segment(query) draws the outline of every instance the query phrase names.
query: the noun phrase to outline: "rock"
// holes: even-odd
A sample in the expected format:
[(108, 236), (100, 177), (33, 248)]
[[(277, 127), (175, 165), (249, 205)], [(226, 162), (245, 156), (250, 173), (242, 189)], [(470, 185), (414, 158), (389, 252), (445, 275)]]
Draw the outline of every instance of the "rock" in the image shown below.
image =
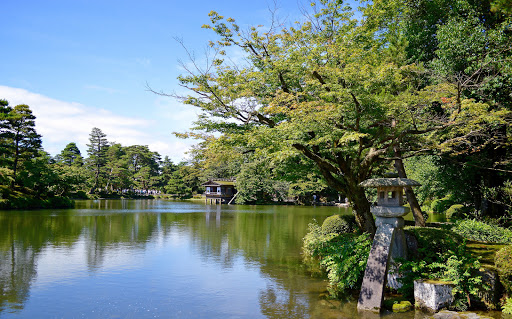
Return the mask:
[(400, 301), (402, 302), (393, 304), (392, 309), (393, 312), (399, 312), (397, 313), (406, 312), (412, 309), (412, 304), (408, 301)]
[(405, 232), (405, 235), (408, 253), (414, 256), (416, 256), (418, 253), (419, 245), (418, 241), (414, 235), (409, 232)]
[(479, 287), (479, 291), (476, 297), (472, 296), (471, 301), (472, 305), (475, 304), (485, 307), (492, 310), (500, 308), (499, 300), (501, 296), (500, 292), (501, 288), (497, 271), (489, 267), (484, 267), (479, 270), (478, 275), (482, 276), (482, 282), (483, 284)]
[(453, 287), (453, 284), (446, 282), (435, 281), (429, 280), (416, 280), (414, 283), (414, 294), (415, 302), (418, 308), (426, 310), (432, 312), (436, 312), (443, 308), (450, 306), (453, 301), (452, 291)]

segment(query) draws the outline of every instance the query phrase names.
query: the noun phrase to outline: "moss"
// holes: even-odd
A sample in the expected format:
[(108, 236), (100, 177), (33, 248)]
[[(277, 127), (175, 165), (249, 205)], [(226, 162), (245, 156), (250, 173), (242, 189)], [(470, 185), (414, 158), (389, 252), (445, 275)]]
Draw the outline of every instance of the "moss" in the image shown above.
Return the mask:
[(485, 243), (473, 241), (467, 241), (466, 245), (471, 254), (479, 259), (480, 262), (484, 265), (491, 266), (491, 268), (494, 268), (496, 252), (503, 248), (507, 246), (503, 244)]
[(412, 309), (412, 305), (411, 302), (407, 301), (400, 301), (402, 302), (393, 304), (392, 309), (393, 312), (397, 312), (399, 313), (406, 312)]
[(496, 253), (495, 260), (495, 265), (498, 271), (499, 277), (501, 282), (508, 293), (508, 294), (512, 294), (512, 244), (501, 249)]
[(439, 228), (427, 227), (405, 227), (404, 230), (408, 233), (412, 235), (417, 239), (419, 248), (426, 249), (430, 251), (441, 252), (447, 252), (462, 244), (463, 238), (459, 235), (449, 230)]
[(323, 223), (321, 229), (322, 227), (322, 232), (325, 234), (333, 233), (340, 234), (349, 233), (353, 231), (353, 228), (347, 220), (339, 215), (334, 215), (326, 218)]
[(434, 285), (451, 285), (455, 284), (451, 281), (442, 280), (438, 279), (430, 279), (426, 280), (423, 280), (424, 283), (426, 283)]

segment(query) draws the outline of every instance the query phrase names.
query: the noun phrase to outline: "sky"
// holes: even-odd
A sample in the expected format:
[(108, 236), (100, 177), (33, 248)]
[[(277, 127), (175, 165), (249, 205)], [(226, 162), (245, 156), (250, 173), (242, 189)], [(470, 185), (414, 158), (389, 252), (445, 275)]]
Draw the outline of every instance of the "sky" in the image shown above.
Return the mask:
[[(0, 0), (0, 8), (3, 13), (0, 22), (0, 99), (6, 99), (10, 105), (28, 104), (36, 117), (36, 130), (42, 137), (44, 150), (55, 156), (70, 142), (75, 142), (85, 157), (89, 135), (93, 127), (98, 127), (106, 134), (109, 141), (129, 145), (148, 145), (150, 149), (177, 162), (187, 158), (186, 152), (196, 141), (175, 138), (172, 132), (186, 132), (199, 113), (196, 108), (182, 104), (171, 98), (159, 96), (147, 91), (146, 83), (159, 92), (184, 92), (178, 85), (177, 76), (184, 72), (178, 60), (187, 61), (187, 54), (175, 39), (180, 37), (199, 59), (203, 56), (209, 40), (216, 40), (212, 30), (201, 29), (202, 24), (209, 23), (208, 14), (212, 9), (227, 17), (234, 17), (241, 26), (268, 25), (270, 18), (269, 7), (275, 6), (273, 1), (241, 1), (228, 0), (216, 1), (194, 0), (184, 1), (162, 0), (17, 0)], [(290, 20), (300, 16), (298, 0), (278, 0), (279, 15)]]

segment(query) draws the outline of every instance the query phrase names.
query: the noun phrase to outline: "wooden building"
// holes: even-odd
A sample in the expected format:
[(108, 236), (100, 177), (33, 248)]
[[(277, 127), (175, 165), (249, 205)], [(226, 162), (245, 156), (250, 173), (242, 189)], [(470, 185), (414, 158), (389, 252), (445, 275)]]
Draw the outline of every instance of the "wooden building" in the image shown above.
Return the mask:
[(215, 204), (226, 204), (230, 203), (237, 193), (235, 187), (235, 181), (219, 180), (210, 180), (205, 183), (201, 185), (205, 187), (205, 199), (206, 203)]

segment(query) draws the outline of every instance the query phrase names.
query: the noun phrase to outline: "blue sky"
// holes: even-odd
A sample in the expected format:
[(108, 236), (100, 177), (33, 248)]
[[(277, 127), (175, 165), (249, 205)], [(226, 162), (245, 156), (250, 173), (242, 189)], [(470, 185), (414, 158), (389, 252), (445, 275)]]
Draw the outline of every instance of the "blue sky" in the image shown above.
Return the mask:
[[(107, 134), (108, 140), (118, 142), (126, 146), (136, 144), (149, 145), (150, 149), (177, 162), (185, 158), (185, 152), (194, 142), (175, 138), (171, 132), (187, 130), (198, 113), (194, 107), (183, 105), (173, 99), (160, 97), (146, 91), (146, 82), (155, 89), (170, 92), (179, 89), (176, 78), (181, 72), (178, 59), (186, 60), (186, 54), (174, 38), (182, 38), (187, 46), (201, 58), (208, 41), (216, 38), (211, 30), (201, 29), (202, 25), (209, 22), (208, 13), (214, 10), (227, 17), (234, 17), (241, 26), (268, 24), (270, 17), (268, 8), (274, 6), (273, 1), (224, 1), (104, 0), (3, 0), (0, 5), (2, 16), (0, 23), (0, 97), (8, 100), (11, 105), (28, 104), (37, 117), (36, 128), (43, 137), (43, 146), (51, 155), (57, 155), (68, 142), (76, 142), (84, 156), (91, 128), (97, 127)], [(278, 0), (279, 15), (293, 21), (300, 17), (299, 6), (300, 0)]]

